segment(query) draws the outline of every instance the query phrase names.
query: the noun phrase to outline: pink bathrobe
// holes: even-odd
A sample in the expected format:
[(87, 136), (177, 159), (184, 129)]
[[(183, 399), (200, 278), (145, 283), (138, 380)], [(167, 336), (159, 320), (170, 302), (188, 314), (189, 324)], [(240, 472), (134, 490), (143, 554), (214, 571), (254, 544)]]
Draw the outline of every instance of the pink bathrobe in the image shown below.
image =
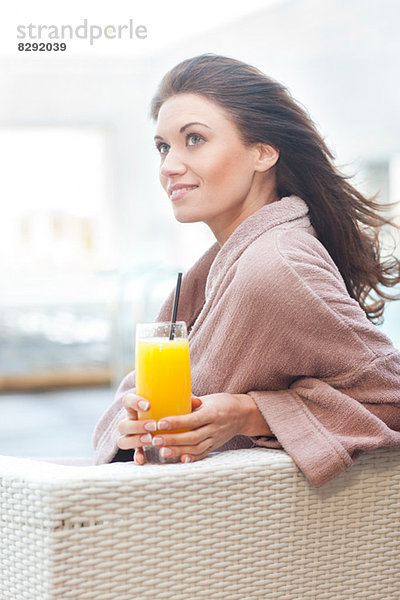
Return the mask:
[[(306, 203), (298, 197), (290, 196), (264, 206), (241, 223), (221, 248), (216, 242), (183, 277), (178, 318), (188, 324), (192, 374), (192, 392), (197, 396), (223, 392), (251, 395), (274, 434), (275, 438), (236, 436), (219, 450), (254, 446), (283, 447), (312, 484), (321, 486), (349, 467), (362, 451), (380, 447), (400, 447), (400, 353), (382, 331), (369, 321), (358, 303), (350, 297), (338, 269), (311, 226)], [(117, 392), (115, 400), (97, 425), (94, 438), (96, 464), (111, 461), (117, 452), (118, 423), (127, 416), (121, 402), (122, 395), (135, 387), (134, 372), (125, 377)], [(166, 321), (170, 320), (173, 290), (155, 320)]]

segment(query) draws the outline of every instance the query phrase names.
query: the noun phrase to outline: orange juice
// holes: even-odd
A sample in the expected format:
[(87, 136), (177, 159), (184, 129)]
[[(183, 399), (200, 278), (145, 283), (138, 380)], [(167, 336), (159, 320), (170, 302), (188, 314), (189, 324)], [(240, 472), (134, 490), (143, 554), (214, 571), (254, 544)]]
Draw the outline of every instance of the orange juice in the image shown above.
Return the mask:
[(139, 411), (138, 419), (153, 419), (157, 421), (168, 416), (187, 414), (191, 412), (191, 386), (190, 363), (188, 339), (175, 337), (172, 341), (167, 337), (137, 338), (136, 345), (136, 364), (135, 368), (136, 386), (136, 393), (150, 401), (150, 410), (143, 412)]

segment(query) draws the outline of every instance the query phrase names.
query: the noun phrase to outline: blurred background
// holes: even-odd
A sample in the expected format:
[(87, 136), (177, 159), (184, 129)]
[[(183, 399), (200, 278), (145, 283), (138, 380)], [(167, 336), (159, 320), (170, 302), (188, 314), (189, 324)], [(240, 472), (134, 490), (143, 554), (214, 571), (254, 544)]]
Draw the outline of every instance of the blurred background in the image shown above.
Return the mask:
[[(27, 456), (91, 456), (91, 435), (96, 422), (111, 401), (120, 379), (133, 368), (135, 322), (153, 320), (161, 303), (175, 283), (177, 270), (185, 270), (215, 241), (204, 224), (177, 224), (158, 180), (158, 156), (152, 142), (155, 126), (148, 117), (150, 100), (165, 72), (183, 59), (208, 51), (223, 54), (248, 62), (285, 84), (313, 118), (344, 172), (354, 175), (354, 181), (365, 193), (378, 193), (382, 203), (400, 201), (400, 84), (397, 70), (400, 61), (399, 4), (394, 0), (293, 0), (204, 2), (192, 6), (180, 0), (172, 0), (167, 4), (140, 6), (124, 0), (104, 1), (57, 2), (37, 0), (0, 8), (0, 149), (1, 167), (0, 272), (2, 284), (0, 298), (0, 454)], [(67, 40), (66, 52), (18, 52), (16, 26), (32, 24), (80, 25), (84, 18), (97, 25), (134, 23), (147, 26), (147, 38), (137, 39)], [(383, 329), (400, 349), (400, 302), (387, 304)], [(400, 208), (393, 208), (391, 215), (400, 222)]]

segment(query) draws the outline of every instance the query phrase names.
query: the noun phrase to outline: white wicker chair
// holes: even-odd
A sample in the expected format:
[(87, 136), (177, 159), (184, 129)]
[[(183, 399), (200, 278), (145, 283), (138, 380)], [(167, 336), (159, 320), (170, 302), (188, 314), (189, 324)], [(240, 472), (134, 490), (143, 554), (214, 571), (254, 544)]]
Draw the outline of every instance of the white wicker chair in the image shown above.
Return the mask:
[(132, 463), (116, 463), (99, 466), (68, 466), (12, 457), (0, 457), (1, 495), (1, 600), (369, 600), (398, 600), (400, 596), (400, 548), (399, 544), (400, 492), (400, 450), (377, 450), (364, 454), (349, 470), (322, 488), (313, 488), (286, 454), (278, 450), (252, 449), (214, 454), (197, 463), (136, 466)]

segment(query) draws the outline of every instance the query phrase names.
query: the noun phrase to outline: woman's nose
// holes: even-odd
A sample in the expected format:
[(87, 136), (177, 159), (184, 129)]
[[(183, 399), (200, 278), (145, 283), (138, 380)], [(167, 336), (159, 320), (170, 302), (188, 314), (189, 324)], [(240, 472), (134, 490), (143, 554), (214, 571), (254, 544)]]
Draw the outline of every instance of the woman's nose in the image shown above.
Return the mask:
[(160, 168), (160, 174), (164, 176), (170, 177), (175, 174), (181, 174), (185, 172), (186, 168), (185, 164), (179, 156), (179, 154), (170, 150), (164, 159)]

